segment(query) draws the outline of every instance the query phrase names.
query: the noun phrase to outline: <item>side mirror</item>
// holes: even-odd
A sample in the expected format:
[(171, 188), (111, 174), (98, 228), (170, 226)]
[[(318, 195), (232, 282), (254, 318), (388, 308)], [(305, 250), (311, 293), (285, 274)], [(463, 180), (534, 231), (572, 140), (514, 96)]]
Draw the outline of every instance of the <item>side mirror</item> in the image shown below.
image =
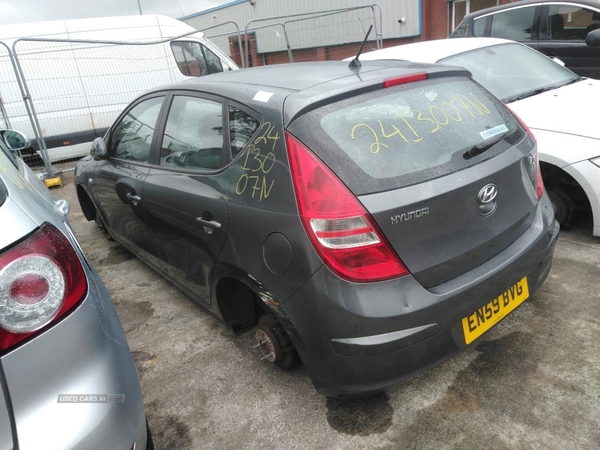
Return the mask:
[(2, 139), (11, 150), (18, 151), (26, 149), (30, 146), (30, 140), (22, 133), (18, 131), (7, 129), (0, 131), (0, 136)]
[(591, 31), (587, 34), (586, 38), (586, 42), (587, 46), (592, 47), (600, 47), (600, 28)]
[(108, 151), (105, 143), (102, 138), (98, 137), (92, 143), (91, 156), (96, 159), (107, 159), (108, 155)]

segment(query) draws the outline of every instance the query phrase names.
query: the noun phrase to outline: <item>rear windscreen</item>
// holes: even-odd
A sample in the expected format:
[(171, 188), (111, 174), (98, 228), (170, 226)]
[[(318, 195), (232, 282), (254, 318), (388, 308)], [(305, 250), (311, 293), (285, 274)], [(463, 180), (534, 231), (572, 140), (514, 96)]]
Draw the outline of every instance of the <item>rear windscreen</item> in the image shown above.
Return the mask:
[(402, 187), (418, 183), (460, 170), (490, 158), (505, 150), (522, 138), (524, 133), (512, 116), (494, 97), (470, 79), (463, 77), (452, 77), (415, 82), (357, 96), (313, 110), (293, 123), (289, 129), (333, 169), (351, 189), (357, 195)]

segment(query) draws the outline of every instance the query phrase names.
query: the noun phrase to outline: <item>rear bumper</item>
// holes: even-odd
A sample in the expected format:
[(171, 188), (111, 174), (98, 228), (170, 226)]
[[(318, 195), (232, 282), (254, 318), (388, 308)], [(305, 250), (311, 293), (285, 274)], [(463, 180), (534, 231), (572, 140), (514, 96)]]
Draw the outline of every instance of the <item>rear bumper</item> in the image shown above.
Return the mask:
[(360, 284), (341, 281), (324, 266), (290, 299), (281, 306), (289, 322), (288, 330), (316, 388), (322, 394), (332, 396), (354, 396), (376, 392), (397, 384), (441, 362), (467, 346), (461, 321), (497, 297), (526, 276), (530, 295), (536, 291), (550, 272), (553, 252), (559, 229), (555, 222), (550, 204), (546, 199), (540, 203), (531, 227), (515, 242), (499, 254), (471, 271), (428, 290), (424, 288), (411, 276), (377, 283)]
[(137, 450), (146, 448), (146, 423), (138, 375), (124, 334), (109, 295), (94, 271), (84, 263), (88, 281), (88, 293), (78, 308), (60, 322), (30, 341), (2, 357), (1, 364), (6, 388), (12, 409), (8, 409), (20, 449), (60, 448), (79, 449), (99, 448), (130, 449), (135, 441)]

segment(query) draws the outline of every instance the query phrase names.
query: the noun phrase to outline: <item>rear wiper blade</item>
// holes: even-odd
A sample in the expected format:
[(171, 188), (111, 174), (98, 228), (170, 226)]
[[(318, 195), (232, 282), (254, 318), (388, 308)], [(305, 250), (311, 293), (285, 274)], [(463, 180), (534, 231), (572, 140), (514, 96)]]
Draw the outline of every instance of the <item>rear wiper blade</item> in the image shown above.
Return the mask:
[(463, 154), (463, 159), (469, 159), (482, 153), (486, 151), (504, 139), (509, 132), (506, 132), (502, 134), (486, 140), (482, 142), (471, 147), (468, 151)]

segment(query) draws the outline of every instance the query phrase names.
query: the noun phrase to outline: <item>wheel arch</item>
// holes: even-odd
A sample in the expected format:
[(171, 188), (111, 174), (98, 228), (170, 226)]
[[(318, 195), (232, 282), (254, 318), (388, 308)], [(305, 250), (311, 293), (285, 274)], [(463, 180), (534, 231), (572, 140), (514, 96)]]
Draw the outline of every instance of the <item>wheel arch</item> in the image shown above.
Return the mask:
[[(545, 187), (553, 188), (564, 192), (576, 203), (583, 206), (590, 206), (590, 199), (589, 194), (585, 188), (585, 183), (580, 182), (578, 174), (568, 169), (572, 166), (561, 167), (545, 161), (540, 161), (540, 168)], [(582, 201), (584, 198), (588, 205), (582, 205)]]
[(275, 297), (260, 281), (237, 266), (220, 263), (215, 266), (212, 289), (213, 310), (226, 324), (237, 330), (257, 324), (260, 316), (266, 313), (274, 316), (294, 339), (296, 346), (303, 342), (292, 322), (285, 313)]
[(76, 184), (76, 191), (79, 203), (86, 220), (91, 221), (95, 220), (96, 214), (97, 209), (89, 194), (85, 188), (80, 184)]
[(218, 264), (215, 269), (212, 293), (213, 299), (215, 299), (217, 308), (224, 322), (235, 330), (242, 329), (257, 323), (261, 313), (270, 313), (280, 317), (282, 313), (271, 293), (256, 279), (235, 266)]

